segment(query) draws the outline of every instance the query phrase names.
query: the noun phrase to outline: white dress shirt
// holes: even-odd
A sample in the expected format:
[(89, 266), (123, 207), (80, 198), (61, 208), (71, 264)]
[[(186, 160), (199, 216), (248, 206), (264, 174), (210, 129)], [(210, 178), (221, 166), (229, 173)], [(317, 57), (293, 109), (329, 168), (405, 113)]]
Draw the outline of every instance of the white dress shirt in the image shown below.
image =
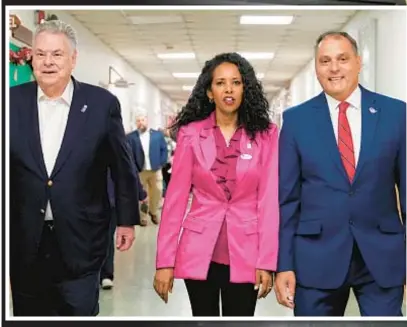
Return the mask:
[[(350, 126), (352, 137), (354, 150), (355, 160), (355, 165), (357, 166), (360, 151), (361, 143), (361, 132), (362, 118), (361, 91), (358, 86), (354, 91), (345, 101), (349, 103), (350, 105), (346, 112), (346, 115)], [(328, 103), (329, 110), (336, 139), (338, 143), (338, 130), (339, 108), (339, 104), (342, 102), (333, 98), (325, 93), (326, 98)]]
[(152, 131), (148, 128), (144, 133), (140, 133), (140, 138), (142, 146), (144, 152), (145, 162), (143, 169), (144, 170), (151, 170), (151, 165), (149, 157), (150, 141), (150, 131)]
[[(54, 99), (49, 99), (44, 93), (40, 87), (38, 87), (37, 100), (38, 104), (39, 126), (40, 136), (43, 155), (48, 176), (50, 176), (54, 167), (62, 142), (64, 136), (73, 95), (73, 82), (71, 80), (65, 89), (61, 97)], [(45, 220), (52, 220), (53, 218), (50, 204), (48, 201), (45, 216)]]

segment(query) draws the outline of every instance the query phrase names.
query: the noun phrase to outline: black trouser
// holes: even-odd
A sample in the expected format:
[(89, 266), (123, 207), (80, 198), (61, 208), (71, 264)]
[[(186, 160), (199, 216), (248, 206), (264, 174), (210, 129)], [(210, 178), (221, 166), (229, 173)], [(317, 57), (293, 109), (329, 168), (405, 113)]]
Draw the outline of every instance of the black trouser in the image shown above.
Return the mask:
[(221, 297), (222, 309), (222, 316), (254, 316), (258, 292), (254, 290), (254, 284), (250, 283), (230, 283), (230, 270), (229, 266), (211, 262), (209, 270), (207, 280), (203, 281), (186, 279), (185, 282), (191, 305), (193, 316), (220, 316), (219, 296)]
[(116, 210), (114, 207), (110, 209), (111, 219), (109, 227), (109, 244), (107, 252), (107, 255), (103, 265), (101, 269), (100, 279), (101, 281), (106, 278), (112, 280), (114, 279), (114, 263), (115, 243), (115, 238), (114, 236), (117, 223)]
[(61, 258), (61, 254), (58, 248), (54, 227), (52, 222), (45, 222), (37, 259), (32, 266), (26, 269), (14, 270), (10, 276), (13, 304), (13, 316), (96, 316), (99, 312), (98, 297), (99, 299), (99, 272), (94, 272), (78, 277), (71, 276), (68, 272)]

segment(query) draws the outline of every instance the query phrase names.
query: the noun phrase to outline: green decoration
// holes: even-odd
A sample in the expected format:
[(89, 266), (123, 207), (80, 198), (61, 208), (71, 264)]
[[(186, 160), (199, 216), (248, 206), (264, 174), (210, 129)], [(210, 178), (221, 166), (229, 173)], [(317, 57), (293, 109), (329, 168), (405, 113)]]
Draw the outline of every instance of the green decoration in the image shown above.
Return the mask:
[[(9, 74), (10, 87), (21, 84), (29, 82), (34, 80), (34, 78), (32, 70), (29, 64), (26, 63), (22, 64), (17, 64), (10, 62), (9, 64), (9, 68), (10, 76)], [(10, 42), (10, 51), (18, 52), (21, 48), (16, 45)]]

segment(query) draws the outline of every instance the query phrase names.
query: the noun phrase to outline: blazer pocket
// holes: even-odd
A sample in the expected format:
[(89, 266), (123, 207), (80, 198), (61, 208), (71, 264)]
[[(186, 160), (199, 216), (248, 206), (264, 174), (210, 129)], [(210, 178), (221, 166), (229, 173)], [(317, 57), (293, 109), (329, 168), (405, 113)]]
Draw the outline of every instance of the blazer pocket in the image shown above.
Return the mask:
[(382, 233), (386, 233), (393, 234), (404, 233), (405, 229), (405, 228), (399, 220), (395, 219), (387, 219), (383, 221), (378, 225), (378, 227)]
[(198, 233), (202, 233), (205, 227), (205, 225), (204, 221), (197, 220), (195, 219), (188, 218), (183, 221), (182, 226), (185, 229), (193, 231)]
[(258, 233), (258, 223), (257, 219), (255, 220), (249, 221), (244, 224), (245, 234), (248, 235), (254, 234)]
[(300, 221), (296, 231), (296, 235), (305, 235), (303, 236), (312, 235), (318, 235), (321, 233), (322, 229), (322, 223), (319, 221)]

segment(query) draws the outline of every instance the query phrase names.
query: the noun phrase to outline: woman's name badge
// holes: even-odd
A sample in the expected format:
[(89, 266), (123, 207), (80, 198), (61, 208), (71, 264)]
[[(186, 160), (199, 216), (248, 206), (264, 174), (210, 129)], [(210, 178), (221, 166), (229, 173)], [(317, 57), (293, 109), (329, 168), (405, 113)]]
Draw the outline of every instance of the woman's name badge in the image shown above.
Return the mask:
[(252, 159), (252, 155), (248, 154), (241, 154), (241, 158), (247, 160), (248, 160)]

